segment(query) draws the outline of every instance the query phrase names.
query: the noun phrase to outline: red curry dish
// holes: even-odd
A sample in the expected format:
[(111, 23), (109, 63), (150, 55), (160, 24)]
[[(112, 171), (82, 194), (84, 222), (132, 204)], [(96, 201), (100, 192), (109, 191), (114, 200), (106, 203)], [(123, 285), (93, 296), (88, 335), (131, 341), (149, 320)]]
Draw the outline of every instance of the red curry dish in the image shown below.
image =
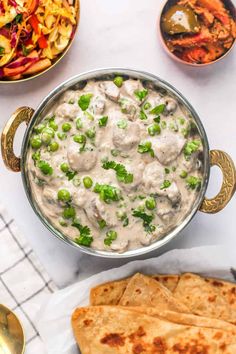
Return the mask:
[(163, 37), (168, 48), (172, 53), (184, 61), (195, 64), (205, 64), (214, 61), (226, 53), (232, 46), (236, 37), (236, 25), (234, 16), (225, 5), (224, 1), (218, 0), (180, 0), (172, 3), (170, 7), (168, 2), (161, 17), (161, 25)]

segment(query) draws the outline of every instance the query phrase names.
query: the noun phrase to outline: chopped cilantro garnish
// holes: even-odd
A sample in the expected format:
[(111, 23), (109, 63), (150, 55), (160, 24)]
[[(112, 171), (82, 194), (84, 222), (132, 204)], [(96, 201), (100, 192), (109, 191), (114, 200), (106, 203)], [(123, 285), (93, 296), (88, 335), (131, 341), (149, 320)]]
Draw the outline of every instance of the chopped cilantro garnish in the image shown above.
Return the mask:
[(108, 117), (109, 116), (103, 116), (103, 117), (99, 119), (98, 123), (99, 127), (105, 127), (107, 125)]
[(108, 204), (114, 201), (118, 201), (121, 199), (121, 195), (120, 190), (116, 187), (108, 185), (104, 185), (96, 183), (94, 189), (92, 190), (96, 193), (99, 193), (101, 201), (102, 200)]
[(160, 189), (163, 190), (169, 188), (171, 186), (171, 182), (168, 180), (164, 180), (164, 181), (161, 186)]
[(165, 104), (161, 104), (153, 108), (150, 112), (150, 114), (158, 115), (164, 112), (166, 106)]
[(39, 162), (38, 160), (37, 166), (44, 175), (52, 175), (53, 171), (53, 169), (46, 161), (40, 160)]
[(135, 209), (132, 214), (135, 217), (139, 218), (143, 220), (143, 226), (146, 232), (147, 231), (149, 233), (155, 230), (155, 226), (150, 224), (153, 221), (154, 217), (152, 214), (148, 214), (137, 209)]
[(106, 238), (104, 240), (104, 244), (108, 246), (110, 246), (111, 245), (113, 241), (117, 239), (117, 232), (112, 230), (108, 231), (106, 234)]
[(89, 107), (91, 99), (93, 95), (93, 94), (88, 93), (88, 94), (81, 95), (78, 101), (78, 103), (79, 107), (83, 110), (81, 111), (84, 111)]
[(148, 94), (148, 90), (146, 89), (142, 89), (144, 90), (138, 90), (134, 91), (135, 96), (141, 101), (143, 101), (146, 97)]
[(0, 55), (4, 54), (5, 50), (3, 47), (0, 47)]
[(145, 111), (146, 110), (147, 110), (151, 108), (151, 106), (150, 102), (146, 102), (143, 107)]
[(105, 220), (102, 219), (98, 221), (99, 227), (101, 229), (105, 228), (107, 225)]
[(138, 152), (142, 154), (145, 153), (150, 153), (151, 157), (154, 157), (154, 152), (152, 148), (152, 145), (150, 141), (148, 141), (143, 143), (142, 143), (138, 145)]
[(170, 169), (169, 168), (165, 168), (165, 173), (168, 174), (170, 173)]
[(77, 244), (89, 247), (93, 241), (93, 237), (91, 235), (91, 231), (88, 226), (82, 226), (78, 220), (74, 220), (74, 221), (72, 224), (72, 226), (78, 229), (80, 233), (79, 237), (75, 239), (75, 241)]
[(69, 181), (73, 179), (77, 173), (78, 172), (70, 170), (66, 172), (66, 177), (67, 177)]
[(193, 176), (190, 176), (186, 179), (187, 187), (193, 190), (198, 189), (201, 187), (201, 179), (197, 177)]
[(119, 181), (127, 184), (133, 182), (133, 174), (127, 172), (127, 171), (124, 165), (117, 163), (114, 161), (104, 161), (102, 167), (107, 170), (110, 169), (114, 169), (112, 170), (116, 171), (116, 176), (118, 180)]
[(160, 123), (160, 116), (159, 115), (153, 119), (154, 122), (159, 123)]
[(141, 120), (147, 120), (147, 116), (145, 112), (142, 110), (140, 110), (140, 116), (139, 116)]
[(188, 142), (187, 142), (184, 148), (184, 154), (186, 159), (189, 159), (192, 154), (198, 150), (201, 144), (202, 143), (198, 140), (193, 140)]

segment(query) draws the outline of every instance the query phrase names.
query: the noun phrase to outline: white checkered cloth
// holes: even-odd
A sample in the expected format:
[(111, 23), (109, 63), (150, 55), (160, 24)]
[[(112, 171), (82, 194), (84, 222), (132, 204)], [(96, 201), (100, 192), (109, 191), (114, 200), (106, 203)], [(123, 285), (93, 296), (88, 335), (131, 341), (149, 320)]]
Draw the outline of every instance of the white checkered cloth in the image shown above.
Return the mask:
[(44, 354), (46, 352), (35, 325), (35, 320), (39, 310), (47, 294), (55, 291), (56, 287), (44, 270), (24, 238), (17, 229), (14, 220), (9, 218), (6, 212), (0, 206), (0, 237), (1, 241), (0, 254), (0, 302), (15, 312), (22, 323), (26, 339), (26, 354)]

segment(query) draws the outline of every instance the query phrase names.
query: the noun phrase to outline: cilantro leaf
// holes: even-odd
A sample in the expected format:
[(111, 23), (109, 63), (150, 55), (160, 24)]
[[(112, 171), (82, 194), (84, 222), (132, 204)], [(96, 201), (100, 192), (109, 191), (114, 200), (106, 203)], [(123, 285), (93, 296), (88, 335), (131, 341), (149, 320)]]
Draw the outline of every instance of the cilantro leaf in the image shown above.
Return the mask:
[(79, 237), (75, 239), (75, 241), (77, 244), (89, 247), (93, 241), (93, 237), (91, 235), (91, 231), (88, 226), (82, 226), (78, 220), (74, 220), (74, 221), (72, 224), (72, 226), (78, 229), (80, 233)]
[(140, 112), (140, 116), (139, 116), (141, 120), (147, 120), (147, 116), (145, 112), (141, 109)]
[(88, 93), (88, 94), (81, 95), (78, 101), (78, 103), (79, 107), (83, 110), (81, 111), (84, 111), (89, 107), (91, 99), (93, 95), (93, 94)]
[(193, 190), (197, 189), (198, 190), (201, 186), (201, 179), (197, 177), (193, 176), (189, 176), (186, 180), (187, 186), (188, 188)]
[(106, 238), (104, 240), (104, 244), (108, 246), (110, 246), (111, 245), (113, 241), (117, 239), (117, 232), (112, 230), (108, 231), (106, 234)]
[(145, 153), (150, 153), (151, 157), (154, 157), (154, 152), (152, 148), (152, 143), (149, 141), (146, 142), (142, 143), (141, 142), (138, 146), (138, 152), (142, 154)]
[(94, 188), (93, 190), (94, 192), (99, 194), (101, 200), (108, 204), (114, 201), (119, 201), (121, 198), (121, 194), (119, 189), (113, 186), (108, 185), (104, 185), (96, 183)]
[(171, 182), (168, 180), (164, 180), (164, 181), (161, 186), (160, 189), (163, 190), (169, 188), (171, 186)]
[(143, 101), (146, 97), (148, 94), (148, 90), (146, 89), (142, 89), (144, 90), (135, 90), (134, 93), (137, 98), (141, 101)]
[(146, 213), (137, 209), (135, 209), (132, 214), (133, 216), (141, 219), (142, 221), (143, 219), (143, 226), (146, 232), (150, 233), (154, 231), (155, 230), (155, 226), (153, 225), (151, 225), (152, 220), (153, 222), (154, 216)]
[(107, 125), (108, 117), (109, 116), (103, 116), (103, 117), (99, 119), (98, 123), (99, 127), (103, 127)]
[(165, 104), (161, 104), (157, 106), (152, 109), (149, 113), (151, 114), (158, 115), (164, 112), (166, 106)]
[(104, 161), (102, 167), (107, 170), (110, 169), (114, 169), (112, 170), (116, 171), (116, 176), (118, 180), (118, 181), (126, 183), (126, 184), (134, 182), (133, 181), (133, 174), (127, 172), (127, 171), (124, 165), (117, 163), (114, 161)]
[(66, 172), (66, 177), (67, 177), (69, 181), (73, 179), (77, 173), (78, 172), (70, 170)]
[(198, 150), (201, 144), (202, 143), (198, 140), (191, 140), (193, 141), (188, 141), (185, 145), (184, 150), (184, 154), (186, 159), (189, 159), (192, 154)]

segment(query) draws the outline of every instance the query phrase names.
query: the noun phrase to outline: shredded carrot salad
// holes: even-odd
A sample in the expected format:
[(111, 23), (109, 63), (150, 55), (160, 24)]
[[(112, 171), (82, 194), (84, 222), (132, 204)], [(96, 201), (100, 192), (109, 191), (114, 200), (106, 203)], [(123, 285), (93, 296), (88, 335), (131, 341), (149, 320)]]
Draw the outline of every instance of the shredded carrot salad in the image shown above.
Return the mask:
[(66, 48), (73, 37), (76, 24), (76, 8), (66, 0), (0, 0), (0, 79), (7, 80), (18, 80), (26, 76), (31, 76), (46, 69), (52, 65), (58, 57)]

